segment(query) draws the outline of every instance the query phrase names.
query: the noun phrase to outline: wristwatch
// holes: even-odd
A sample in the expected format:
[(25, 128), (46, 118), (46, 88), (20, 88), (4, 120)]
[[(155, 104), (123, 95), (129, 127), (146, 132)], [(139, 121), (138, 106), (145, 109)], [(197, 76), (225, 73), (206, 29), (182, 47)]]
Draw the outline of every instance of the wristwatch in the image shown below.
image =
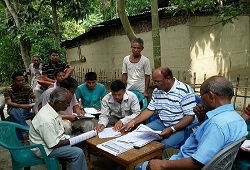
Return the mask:
[(172, 130), (174, 134), (176, 131), (176, 130), (173, 126), (170, 127)]

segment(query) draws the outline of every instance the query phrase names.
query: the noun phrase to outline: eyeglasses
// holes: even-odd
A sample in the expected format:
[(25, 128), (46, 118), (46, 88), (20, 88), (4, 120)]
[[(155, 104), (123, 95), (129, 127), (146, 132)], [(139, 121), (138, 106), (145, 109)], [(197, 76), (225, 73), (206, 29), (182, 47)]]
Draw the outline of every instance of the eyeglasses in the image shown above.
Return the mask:
[(59, 102), (64, 104), (68, 106), (70, 106), (70, 102), (59, 101)]
[(207, 91), (202, 94), (200, 94), (200, 98), (201, 97), (207, 93), (209, 93), (211, 91)]
[(164, 78), (161, 80), (151, 80), (155, 83), (159, 83), (163, 81), (164, 80), (166, 79)]

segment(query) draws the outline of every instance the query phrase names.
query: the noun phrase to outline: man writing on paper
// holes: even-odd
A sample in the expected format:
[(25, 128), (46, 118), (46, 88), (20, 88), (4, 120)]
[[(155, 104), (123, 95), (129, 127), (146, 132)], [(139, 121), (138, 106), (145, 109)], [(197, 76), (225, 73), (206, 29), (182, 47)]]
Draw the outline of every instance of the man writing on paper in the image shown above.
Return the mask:
[[(70, 146), (70, 139), (69, 141), (70, 136), (64, 134), (64, 128), (62, 123), (62, 119), (58, 113), (67, 109), (72, 99), (72, 93), (66, 89), (61, 87), (57, 87), (50, 95), (50, 101), (45, 106), (44, 105), (36, 115), (32, 121), (30, 127), (29, 134), (30, 144), (42, 144), (45, 150), (46, 154), (50, 157), (68, 159), (71, 161), (71, 170), (87, 170), (87, 165), (85, 156), (83, 150), (79, 148), (74, 146)], [(40, 156), (39, 150), (36, 150), (35, 153)]]
[[(180, 152), (176, 155), (174, 155), (168, 160), (161, 160), (155, 159), (148, 162), (144, 162), (144, 166), (140, 165), (136, 166), (135, 170), (144, 170), (148, 169), (157, 170), (179, 169), (196, 170), (200, 169), (220, 151), (227, 146), (236, 141), (247, 135), (247, 129), (246, 124), (240, 115), (235, 111), (233, 106), (231, 102), (234, 92), (233, 86), (231, 82), (225, 78), (221, 76), (213, 76), (206, 80), (201, 86), (200, 91), (202, 103), (197, 105), (194, 109), (194, 111), (199, 120), (201, 124), (198, 128), (186, 141), (184, 145), (180, 148)], [(147, 168), (141, 168), (147, 165), (148, 164)]]
[(152, 94), (152, 98), (146, 110), (144, 110), (141, 114), (125, 125), (123, 129), (126, 131), (128, 131), (136, 125), (146, 120), (150, 117), (156, 112), (158, 113), (159, 117), (155, 120), (147, 124), (147, 126), (154, 130), (163, 132), (160, 135), (164, 138), (159, 142), (165, 144), (165, 148), (179, 148), (185, 141), (184, 135), (185, 133), (185, 127), (194, 121), (194, 115), (193, 108), (196, 105), (194, 92), (190, 86), (177, 80), (178, 79), (174, 78), (172, 72), (169, 68), (159, 67), (153, 72), (152, 77), (156, 87)]
[[(65, 130), (65, 134), (71, 135), (72, 133), (72, 129), (76, 129), (81, 128), (81, 129), (83, 132), (87, 132), (94, 129), (94, 123), (92, 119), (77, 119), (76, 117), (77, 115), (82, 116), (85, 114), (83, 110), (79, 105), (79, 104), (76, 99), (75, 92), (78, 85), (78, 83), (75, 79), (71, 77), (66, 77), (68, 78), (63, 79), (60, 84), (60, 87), (63, 87), (70, 91), (73, 94), (72, 99), (67, 109), (63, 111), (60, 111), (60, 115), (63, 120), (62, 119), (63, 126)], [(54, 87), (46, 90), (44, 96), (43, 94), (43, 99), (42, 106), (46, 105), (48, 103), (50, 94), (56, 88)], [(72, 114), (75, 113), (76, 115)]]
[(101, 132), (109, 123), (109, 126), (114, 126), (114, 131), (119, 131), (122, 127), (123, 125), (127, 123), (140, 114), (140, 108), (137, 96), (132, 92), (126, 90), (125, 84), (121, 81), (120, 80), (116, 80), (111, 83), (111, 92), (109, 93), (102, 99), (101, 112), (98, 123), (95, 128), (96, 132)]
[(94, 72), (89, 72), (85, 74), (85, 83), (82, 84), (78, 86), (75, 95), (76, 93), (76, 97), (79, 102), (84, 109), (87, 108), (95, 108), (96, 110), (100, 110), (101, 108), (101, 100), (106, 94), (106, 90), (104, 85), (100, 83), (97, 82), (97, 74)]

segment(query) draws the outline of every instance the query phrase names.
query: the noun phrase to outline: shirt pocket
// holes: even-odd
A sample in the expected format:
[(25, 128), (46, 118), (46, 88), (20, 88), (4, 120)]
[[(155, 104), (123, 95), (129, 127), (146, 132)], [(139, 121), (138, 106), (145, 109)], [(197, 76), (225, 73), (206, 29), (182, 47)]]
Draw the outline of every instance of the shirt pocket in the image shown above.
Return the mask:
[(122, 109), (122, 116), (126, 116), (131, 115), (131, 111), (130, 107), (126, 106), (125, 105)]

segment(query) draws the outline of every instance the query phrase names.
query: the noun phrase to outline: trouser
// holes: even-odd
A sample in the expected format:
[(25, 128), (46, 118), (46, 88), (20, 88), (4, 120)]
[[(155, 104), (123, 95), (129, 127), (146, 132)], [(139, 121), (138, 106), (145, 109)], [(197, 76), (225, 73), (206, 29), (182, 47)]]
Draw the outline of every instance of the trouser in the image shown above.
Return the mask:
[(53, 149), (53, 151), (47, 156), (56, 158), (69, 159), (71, 162), (71, 170), (85, 170), (89, 169), (87, 167), (86, 159), (84, 153), (82, 149), (75, 146), (74, 146), (66, 145), (68, 146), (64, 146)]
[[(179, 130), (181, 131), (177, 131), (167, 138), (163, 138), (163, 139), (159, 141), (164, 144), (164, 149), (169, 148), (179, 148), (184, 144), (185, 140), (184, 136), (185, 132), (185, 130)], [(147, 126), (154, 130), (158, 131), (162, 131), (163, 129), (167, 128), (162, 122), (160, 119), (157, 119), (147, 124)]]
[(162, 154), (162, 159), (170, 158), (171, 156), (179, 153), (179, 149), (172, 148), (168, 148), (164, 150)]
[(121, 119), (113, 115), (112, 114), (109, 118), (109, 122), (108, 124), (109, 126), (113, 126)]
[[(10, 115), (12, 122), (14, 122), (25, 126), (29, 126), (28, 125), (26, 122), (25, 118), (30, 114), (30, 110), (26, 110), (21, 108), (9, 108), (8, 110), (8, 114)], [(16, 128), (16, 133), (19, 140), (23, 140), (23, 136), (22, 134), (24, 131), (25, 130), (17, 129)]]
[(68, 120), (63, 120), (62, 123), (63, 121), (63, 126), (65, 130), (65, 134), (70, 135), (72, 134), (72, 128), (74, 129), (81, 128), (82, 131), (86, 132), (90, 131), (94, 129), (94, 121), (91, 119), (81, 119), (77, 120), (73, 122), (72, 122)]

